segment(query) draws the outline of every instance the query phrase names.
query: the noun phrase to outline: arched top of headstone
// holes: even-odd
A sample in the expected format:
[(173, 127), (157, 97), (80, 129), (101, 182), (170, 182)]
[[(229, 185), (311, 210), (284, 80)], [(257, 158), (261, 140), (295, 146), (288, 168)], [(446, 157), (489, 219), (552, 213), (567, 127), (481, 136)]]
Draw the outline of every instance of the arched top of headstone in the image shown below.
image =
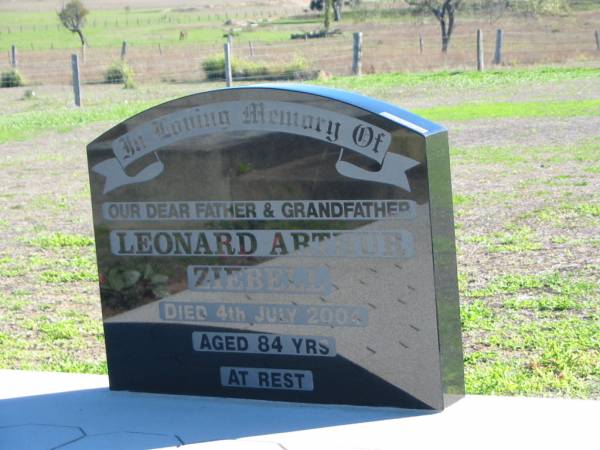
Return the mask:
[(402, 108), (383, 101), (355, 93), (327, 87), (312, 85), (288, 84), (265, 84), (253, 86), (234, 88), (234, 89), (257, 88), (284, 90), (315, 95), (348, 104), (365, 110), (371, 113), (379, 115), (384, 117), (424, 136), (429, 136), (441, 132), (447, 131), (446, 128), (414, 114)]
[[(329, 101), (325, 107), (335, 109), (344, 105), (361, 109), (380, 118), (386, 119), (395, 125), (399, 125), (424, 137), (447, 131), (445, 127), (439, 125), (399, 107), (386, 102), (354, 93), (326, 87), (313, 85), (272, 83), (243, 86), (213, 90), (197, 93), (162, 103), (129, 118), (112, 128), (96, 139), (93, 143), (97, 143), (116, 133), (122, 132), (123, 128), (151, 118), (156, 118), (157, 113), (161, 114), (169, 110), (184, 107), (191, 104), (196, 106), (215, 102), (234, 101), (244, 97), (244, 93), (250, 92), (263, 93), (269, 92), (275, 95), (287, 94), (310, 95)], [(288, 101), (297, 101), (300, 99), (291, 97)]]

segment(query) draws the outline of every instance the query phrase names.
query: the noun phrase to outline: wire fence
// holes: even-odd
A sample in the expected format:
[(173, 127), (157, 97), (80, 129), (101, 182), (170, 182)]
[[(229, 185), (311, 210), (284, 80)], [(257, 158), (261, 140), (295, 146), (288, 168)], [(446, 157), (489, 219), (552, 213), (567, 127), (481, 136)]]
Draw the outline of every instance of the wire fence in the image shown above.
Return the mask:
[[(208, 25), (212, 24), (216, 27), (221, 27), (222, 23), (227, 21), (238, 22), (258, 22), (272, 20), (277, 18), (311, 14), (311, 12), (295, 8), (282, 8), (277, 10), (255, 9), (243, 9), (210, 13), (193, 11), (180, 10), (176, 9), (166, 9), (164, 13), (150, 15), (146, 12), (139, 12), (121, 13), (112, 17), (92, 18), (86, 22), (86, 28), (128, 28), (143, 27), (153, 25), (193, 25), (197, 24)], [(61, 31), (64, 27), (50, 14), (47, 23), (0, 24), (0, 36), (18, 33), (36, 32)]]
[[(354, 59), (352, 32), (333, 37), (277, 42), (249, 41), (232, 43), (234, 81), (257, 81), (261, 80), (311, 78), (317, 76), (350, 75), (352, 71)], [(128, 46), (125, 55), (122, 48), (88, 48), (78, 54), (81, 84), (95, 84), (107, 82), (107, 73), (113, 64), (123, 61), (132, 69), (136, 83), (171, 83), (213, 81), (225, 78), (223, 69), (207, 68), (205, 61), (223, 56), (223, 44), (186, 44)], [(362, 73), (379, 73), (395, 71), (419, 71), (449, 69), (465, 69), (477, 67), (477, 30), (459, 29), (452, 35), (449, 50), (442, 53), (438, 28), (434, 23), (428, 26), (409, 27), (395, 31), (370, 28), (363, 31), (362, 48)], [(597, 30), (587, 29), (558, 33), (551, 29), (528, 31), (508, 28), (503, 34), (501, 66), (516, 66), (536, 64), (561, 64), (575, 61), (596, 64), (600, 62), (600, 43)], [(13, 51), (9, 49), (5, 58), (0, 58), (0, 72), (16, 67), (30, 85), (65, 85), (72, 83), (71, 56), (74, 50), (60, 49), (37, 51)], [(483, 56), (489, 69), (497, 51), (496, 30), (492, 25), (483, 28)], [(246, 66), (245, 70), (235, 70), (235, 64)]]

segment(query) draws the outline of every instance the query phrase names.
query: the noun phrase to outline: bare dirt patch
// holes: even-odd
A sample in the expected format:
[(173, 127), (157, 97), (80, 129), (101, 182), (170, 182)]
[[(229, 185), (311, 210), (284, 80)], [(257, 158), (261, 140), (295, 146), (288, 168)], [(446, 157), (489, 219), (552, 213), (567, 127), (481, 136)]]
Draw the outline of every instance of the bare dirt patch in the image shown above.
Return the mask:
[(468, 148), (474, 148), (486, 146), (491, 147), (539, 148), (561, 146), (568, 152), (568, 147), (577, 145), (597, 136), (600, 128), (600, 117), (573, 117), (571, 118), (538, 118), (516, 119), (486, 119), (463, 122), (447, 122), (443, 124), (449, 129), (451, 147)]

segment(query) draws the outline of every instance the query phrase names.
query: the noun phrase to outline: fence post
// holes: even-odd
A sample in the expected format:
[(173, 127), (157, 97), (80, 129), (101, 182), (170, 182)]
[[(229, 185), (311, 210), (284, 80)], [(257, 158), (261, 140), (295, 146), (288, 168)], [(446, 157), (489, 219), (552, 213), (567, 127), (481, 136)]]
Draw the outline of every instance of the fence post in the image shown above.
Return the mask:
[(128, 45), (127, 41), (123, 41), (122, 43), (121, 52), (121, 60), (125, 60), (127, 53), (128, 49)]
[(496, 34), (495, 54), (493, 63), (496, 64), (501, 64), (502, 62), (502, 57), (503, 35), (503, 30), (501, 29), (497, 29)]
[(480, 71), (484, 71), (484, 64), (483, 43), (483, 34), (481, 29), (477, 29), (477, 70)]
[(422, 35), (419, 35), (419, 48), (420, 54), (423, 54), (424, 46), (424, 44)]
[(595, 38), (598, 52), (599, 50), (600, 52), (600, 31), (596, 30), (595, 33)]
[(353, 75), (362, 75), (362, 32), (355, 32), (353, 35), (353, 60), (352, 71)]
[(13, 69), (16, 69), (17, 67), (17, 49), (16, 45), (13, 44), (11, 47), (11, 65)]
[(255, 56), (253, 43), (250, 40), (249, 42), (250, 56), (254, 57)]
[(227, 42), (229, 45), (230, 49), (230, 53), (234, 52), (233, 51), (233, 38), (231, 34), (228, 34), (227, 37)]
[(231, 48), (229, 43), (224, 43), (224, 65), (226, 84), (227, 88), (232, 86), (232, 80), (231, 57)]
[(71, 55), (72, 76), (74, 95), (74, 102), (77, 107), (81, 107), (81, 97), (80, 78), (78, 58), (78, 55), (75, 53)]

